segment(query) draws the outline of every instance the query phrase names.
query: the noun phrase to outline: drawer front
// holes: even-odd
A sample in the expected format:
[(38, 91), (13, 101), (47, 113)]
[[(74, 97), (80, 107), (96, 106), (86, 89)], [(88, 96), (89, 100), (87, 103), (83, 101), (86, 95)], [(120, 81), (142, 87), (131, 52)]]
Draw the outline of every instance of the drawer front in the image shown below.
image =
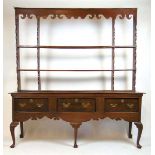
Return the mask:
[(137, 98), (106, 98), (104, 104), (105, 102), (104, 107), (105, 112), (138, 112), (139, 104), (138, 100), (139, 101)]
[(96, 110), (96, 99), (92, 98), (61, 98), (57, 99), (57, 110), (60, 112), (95, 112)]
[(14, 101), (14, 105), (15, 111), (19, 111), (32, 112), (44, 112), (48, 111), (48, 99), (42, 98), (18, 98), (20, 99), (15, 99)]

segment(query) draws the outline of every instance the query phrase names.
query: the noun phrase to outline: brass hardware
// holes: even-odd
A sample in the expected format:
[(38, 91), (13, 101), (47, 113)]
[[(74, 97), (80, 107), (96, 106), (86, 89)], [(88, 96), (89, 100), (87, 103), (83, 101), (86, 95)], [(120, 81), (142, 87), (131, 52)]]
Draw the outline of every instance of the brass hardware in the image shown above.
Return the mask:
[(79, 99), (75, 99), (75, 101), (74, 99), (75, 103), (79, 102)]
[(86, 102), (83, 102), (81, 103), (84, 108), (86, 108), (90, 106), (90, 103), (89, 102), (85, 103)]
[(35, 105), (39, 108), (41, 108), (43, 105), (43, 103), (38, 103)]
[(134, 106), (134, 104), (127, 104), (127, 105), (131, 110)]
[(33, 99), (29, 99), (30, 103), (33, 103)]
[(64, 103), (62, 103), (64, 108), (68, 108), (69, 107), (71, 103), (67, 102), (69, 103), (62, 102)]
[(110, 104), (111, 107), (114, 108), (119, 104)]
[(125, 102), (124, 99), (121, 99), (121, 103), (124, 103)]
[(24, 108), (26, 105), (26, 103), (21, 103), (18, 105), (22, 108)]

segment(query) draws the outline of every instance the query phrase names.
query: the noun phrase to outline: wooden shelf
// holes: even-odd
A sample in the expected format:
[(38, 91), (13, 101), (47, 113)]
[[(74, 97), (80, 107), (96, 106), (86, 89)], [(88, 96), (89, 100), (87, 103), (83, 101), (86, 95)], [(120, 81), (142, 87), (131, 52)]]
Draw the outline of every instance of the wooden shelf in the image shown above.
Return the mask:
[(18, 69), (18, 71), (59, 71), (57, 72), (61, 71), (59, 72), (63, 71), (67, 72), (65, 71), (69, 72), (67, 71), (71, 72), (69, 71), (73, 72), (72, 71), (74, 72), (75, 71), (81, 71), (79, 72), (84, 71), (135, 71), (132, 69), (122, 69), (108, 70), (109, 69), (105, 70), (107, 69), (101, 70), (83, 70), (85, 69), (81, 70), (60, 70), (62, 69), (57, 70), (43, 69), (38, 69), (40, 70), (36, 69)]
[(44, 48), (59, 49), (93, 49), (108, 48), (136, 48), (136, 46), (46, 46), (44, 45), (40, 46), (26, 45), (20, 45), (16, 47), (21, 48)]

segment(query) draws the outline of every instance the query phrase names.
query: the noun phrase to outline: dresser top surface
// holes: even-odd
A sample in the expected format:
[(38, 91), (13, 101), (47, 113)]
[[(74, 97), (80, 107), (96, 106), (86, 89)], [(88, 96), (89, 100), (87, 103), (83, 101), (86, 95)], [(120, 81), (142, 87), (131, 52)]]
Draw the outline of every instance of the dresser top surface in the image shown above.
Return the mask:
[(76, 9), (81, 10), (100, 10), (98, 9), (107, 10), (137, 10), (137, 8), (45, 8), (39, 7), (37, 8), (33, 7), (35, 8), (31, 7), (33, 8), (19, 7), (14, 7), (14, 9), (32, 10), (34, 9), (35, 10), (41, 10), (39, 9), (46, 10), (78, 10)]
[(44, 90), (40, 91), (29, 91), (25, 90), (27, 91), (23, 91), (17, 92), (17, 91), (9, 93), (12, 94), (33, 94), (31, 93), (36, 94), (142, 94), (140, 95), (144, 94), (143, 92), (127, 91), (119, 91), (103, 90), (75, 90), (77, 91), (73, 90), (67, 90), (69, 91), (63, 90), (57, 90), (43, 91)]

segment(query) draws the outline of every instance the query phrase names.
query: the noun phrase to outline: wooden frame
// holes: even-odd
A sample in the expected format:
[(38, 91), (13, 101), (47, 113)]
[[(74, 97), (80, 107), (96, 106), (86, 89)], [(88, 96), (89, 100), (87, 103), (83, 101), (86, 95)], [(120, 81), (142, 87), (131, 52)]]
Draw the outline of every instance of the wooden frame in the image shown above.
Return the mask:
[[(136, 33), (137, 19), (137, 9), (135, 8), (93, 8), (85, 9), (87, 8), (80, 9), (76, 8), (74, 9), (68, 8), (64, 9), (60, 8), (28, 8), (15, 8), (16, 30), (16, 51), (17, 73), (17, 90), (20, 91), (26, 91), (21, 89), (21, 79), (20, 72), (23, 71), (36, 71), (38, 75), (38, 91), (41, 91), (41, 82), (40, 71), (48, 71), (52, 72), (57, 71), (93, 71), (93, 72), (100, 71), (110, 71), (111, 73), (111, 90), (113, 91), (115, 90), (114, 85), (115, 79), (114, 81), (115, 73), (116, 72), (124, 71), (128, 71), (132, 72), (132, 88), (131, 92), (136, 90), (135, 86), (136, 80), (136, 39), (137, 31)], [(50, 46), (40, 45), (40, 17), (45, 19), (49, 16), (51, 16), (51, 19), (56, 19), (54, 18), (63, 19), (64, 16), (68, 19), (73, 18), (75, 19), (80, 18), (84, 19), (88, 16), (89, 20), (90, 19), (96, 18), (102, 20), (100, 19), (104, 16), (106, 18), (111, 18), (112, 20), (112, 45), (110, 46), (102, 45), (104, 46)], [(112, 49), (112, 69), (110, 70), (80, 70), (60, 70), (40, 69), (40, 48), (59, 49), (102, 49), (106, 48), (108, 49)], [(133, 18), (133, 45), (131, 46), (119, 46), (115, 45), (115, 21), (117, 16), (121, 19), (125, 18), (129, 19)], [(19, 20), (20, 16), (23, 19), (27, 18), (32, 19), (32, 15), (36, 16), (37, 24), (37, 37), (36, 35), (37, 41), (37, 45), (20, 45), (19, 42)], [(132, 69), (115, 69), (115, 49), (117, 49), (118, 48), (124, 48), (133, 49), (133, 65)], [(21, 69), (20, 66), (20, 49), (23, 48), (33, 48), (37, 49), (37, 69)]]

